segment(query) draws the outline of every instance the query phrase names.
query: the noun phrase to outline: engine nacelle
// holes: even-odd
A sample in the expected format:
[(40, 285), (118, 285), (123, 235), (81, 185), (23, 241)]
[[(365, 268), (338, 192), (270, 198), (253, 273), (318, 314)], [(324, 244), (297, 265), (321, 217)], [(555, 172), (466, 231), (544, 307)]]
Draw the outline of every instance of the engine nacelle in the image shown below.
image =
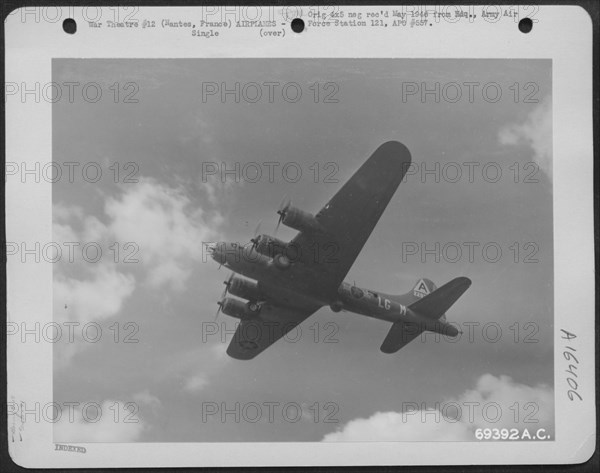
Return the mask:
[(227, 292), (235, 296), (239, 297), (243, 299), (251, 300), (255, 301), (260, 299), (261, 294), (259, 289), (258, 282), (240, 277), (238, 276), (234, 276), (229, 284)]
[(309, 213), (292, 206), (289, 206), (285, 211), (282, 223), (287, 226), (299, 231), (318, 232), (322, 232), (323, 228), (318, 221), (315, 216)]
[(256, 316), (257, 312), (253, 312), (248, 308), (248, 304), (240, 300), (235, 299), (231, 298), (225, 298), (222, 302), (222, 312), (234, 318), (243, 319)]
[(268, 257), (273, 258), (277, 255), (285, 255), (288, 244), (282, 240), (272, 237), (268, 235), (260, 235), (258, 238), (258, 243), (255, 248), (257, 252)]

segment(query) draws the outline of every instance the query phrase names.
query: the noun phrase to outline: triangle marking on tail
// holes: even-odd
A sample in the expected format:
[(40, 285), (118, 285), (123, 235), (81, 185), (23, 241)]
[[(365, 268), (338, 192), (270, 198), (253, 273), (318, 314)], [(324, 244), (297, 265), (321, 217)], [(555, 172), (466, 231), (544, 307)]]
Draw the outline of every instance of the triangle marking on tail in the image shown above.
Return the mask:
[(413, 292), (414, 296), (421, 298), (422, 298), (430, 294), (429, 288), (423, 279), (421, 279), (415, 286)]

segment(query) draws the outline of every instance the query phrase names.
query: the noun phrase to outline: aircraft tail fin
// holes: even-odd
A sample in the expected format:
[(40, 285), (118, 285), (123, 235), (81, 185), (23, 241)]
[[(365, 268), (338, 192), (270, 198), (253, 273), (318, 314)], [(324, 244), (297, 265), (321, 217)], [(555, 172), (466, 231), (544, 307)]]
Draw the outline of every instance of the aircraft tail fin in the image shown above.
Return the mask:
[(413, 288), (412, 291), (413, 296), (419, 298), (419, 299), (425, 297), (430, 294), (437, 289), (436, 285), (430, 280), (426, 278), (420, 278)]
[[(464, 277), (459, 277), (452, 280), (441, 287), (431, 292), (418, 300), (409, 306), (411, 310), (425, 317), (435, 320), (441, 319), (449, 308), (454, 304), (471, 285), (471, 279)], [(423, 279), (414, 287), (416, 291), (421, 282), (429, 281), (432, 284), (429, 280)]]

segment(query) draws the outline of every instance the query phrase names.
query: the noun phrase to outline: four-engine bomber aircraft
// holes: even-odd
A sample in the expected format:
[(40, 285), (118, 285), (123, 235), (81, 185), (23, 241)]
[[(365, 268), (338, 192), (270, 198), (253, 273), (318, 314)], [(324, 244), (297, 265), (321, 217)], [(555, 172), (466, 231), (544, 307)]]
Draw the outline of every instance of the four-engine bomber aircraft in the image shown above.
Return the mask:
[[(252, 359), (323, 306), (328, 305), (335, 313), (344, 310), (391, 322), (392, 326), (380, 349), (385, 353), (395, 353), (426, 330), (454, 337), (460, 333), (457, 328), (446, 321), (445, 313), (470, 286), (471, 282), (467, 277), (459, 277), (438, 288), (428, 279), (420, 279), (410, 292), (400, 295), (389, 295), (362, 288), (343, 281), (403, 178), (411, 162), (409, 150), (402, 143), (391, 141), (381, 145), (329, 202), (315, 215), (303, 211), (284, 201), (278, 212), (279, 222), (300, 232), (288, 243), (264, 234), (256, 236), (246, 245), (221, 242), (207, 245), (212, 258), (242, 277), (233, 274), (225, 283), (226, 287), (218, 310), (241, 321), (226, 352), (235, 359)], [(224, 297), (228, 293), (241, 299)]]

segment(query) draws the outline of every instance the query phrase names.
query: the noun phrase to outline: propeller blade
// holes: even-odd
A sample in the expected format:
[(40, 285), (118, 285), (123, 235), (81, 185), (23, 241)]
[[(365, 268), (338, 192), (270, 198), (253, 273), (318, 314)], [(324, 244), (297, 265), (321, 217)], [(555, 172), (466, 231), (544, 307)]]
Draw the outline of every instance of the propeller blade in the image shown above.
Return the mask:
[(250, 240), (252, 243), (252, 250), (256, 249), (260, 241), (260, 227), (262, 223), (262, 219), (261, 221), (260, 219), (255, 229), (253, 238)]
[(216, 321), (221, 311), (223, 305), (223, 301), (222, 300), (218, 302), (217, 303), (218, 307), (219, 306), (217, 311), (215, 315), (214, 321)]
[(255, 237), (260, 234), (259, 233), (262, 222), (262, 220), (259, 220), (255, 229), (254, 233), (254, 237)]
[(289, 208), (291, 204), (291, 199), (286, 194), (282, 200), (278, 209), (277, 213), (279, 217), (277, 224), (275, 228), (274, 235), (276, 235), (279, 228), (286, 215), (287, 211)]
[(227, 294), (233, 278), (235, 273), (231, 272), (229, 278), (222, 283), (225, 285), (225, 288), (221, 296), (221, 301)]
[(280, 204), (278, 210), (278, 214), (280, 210), (285, 212), (290, 205), (291, 204), (291, 200), (288, 195), (285, 195), (282, 200)]

